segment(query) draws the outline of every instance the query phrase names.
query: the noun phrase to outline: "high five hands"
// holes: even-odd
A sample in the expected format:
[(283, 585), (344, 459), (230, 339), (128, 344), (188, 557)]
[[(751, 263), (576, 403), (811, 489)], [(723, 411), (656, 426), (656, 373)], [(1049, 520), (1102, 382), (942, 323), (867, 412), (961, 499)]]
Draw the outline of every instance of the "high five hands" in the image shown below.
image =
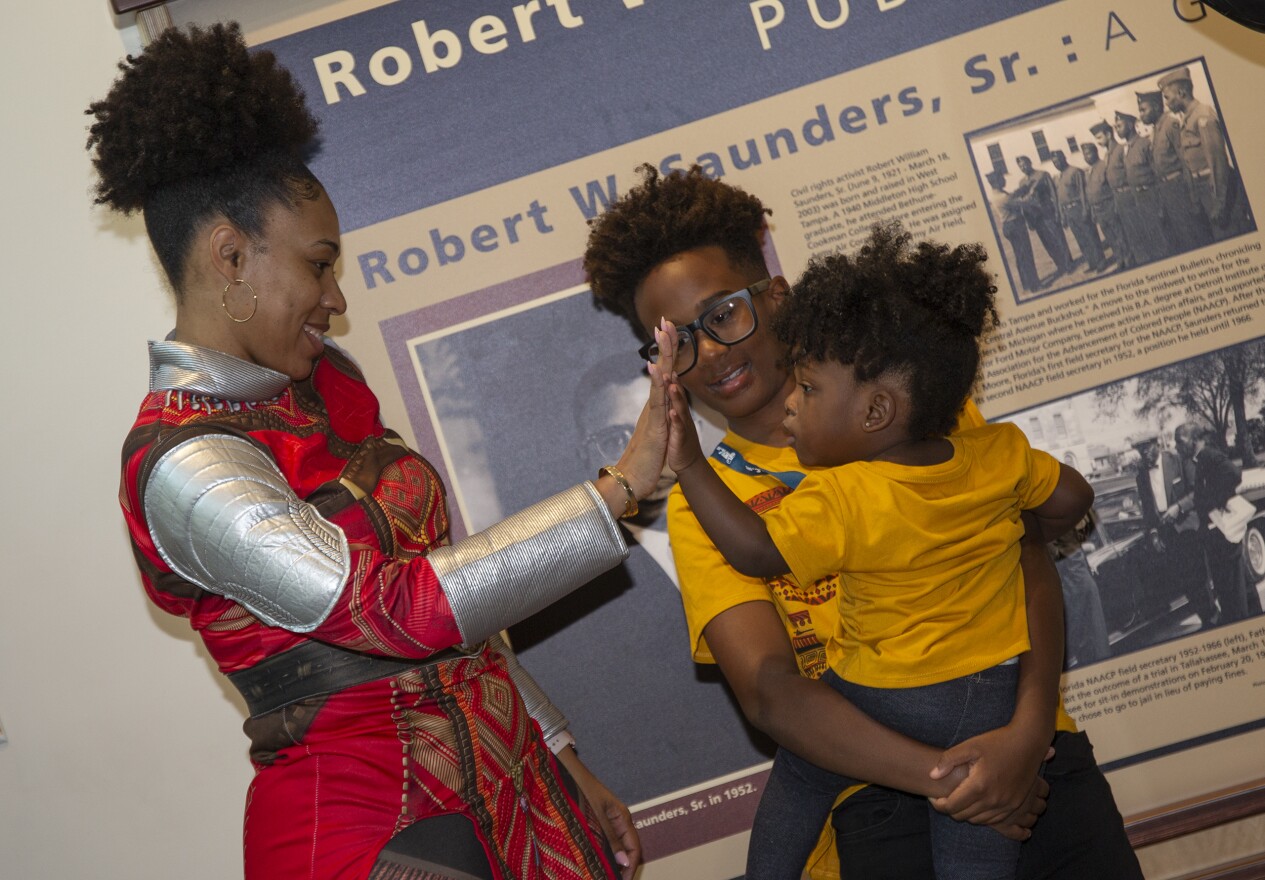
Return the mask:
[(659, 326), (655, 328), (654, 335), (659, 348), (658, 363), (648, 365), (653, 377), (654, 372), (658, 372), (666, 394), (669, 435), (666, 450), (666, 462), (668, 467), (678, 475), (688, 468), (705, 460), (686, 394), (674, 370), (679, 340), (677, 330), (672, 322), (661, 318)]
[(656, 490), (663, 470), (669, 436), (668, 408), (669, 402), (665, 379), (666, 373), (661, 366), (652, 363), (647, 365), (651, 386), (647, 402), (639, 415), (632, 435), (614, 468), (605, 468), (595, 483), (612, 513), (617, 516), (628, 516), (636, 511), (636, 502), (646, 498)]

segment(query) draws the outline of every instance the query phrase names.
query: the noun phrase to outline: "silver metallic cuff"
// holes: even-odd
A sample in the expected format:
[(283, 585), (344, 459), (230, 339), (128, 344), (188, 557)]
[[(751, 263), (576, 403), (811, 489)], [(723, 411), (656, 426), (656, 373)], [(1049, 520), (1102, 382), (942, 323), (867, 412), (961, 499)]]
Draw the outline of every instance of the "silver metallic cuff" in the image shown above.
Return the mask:
[(345, 534), (295, 495), (270, 456), (246, 438), (228, 434), (206, 434), (189, 439), (163, 454), (154, 467), (144, 489), (145, 518), (157, 550), (175, 573), (200, 587), (241, 604), (264, 623), (294, 632), (310, 632), (327, 619), (349, 575), (350, 558)]
[(531, 506), (470, 537), (432, 552), (427, 557), (444, 591), (465, 645), (476, 644), (538, 611), (624, 560), (628, 552), (623, 536), (596, 488), (587, 481)]
[(529, 714), (541, 727), (544, 739), (546, 743), (569, 727), (569, 721), (561, 711), (549, 698), (543, 689), (519, 662), (515, 653), (508, 642), (498, 633), (489, 639), (489, 646), (505, 657), (509, 674), (524, 701)]

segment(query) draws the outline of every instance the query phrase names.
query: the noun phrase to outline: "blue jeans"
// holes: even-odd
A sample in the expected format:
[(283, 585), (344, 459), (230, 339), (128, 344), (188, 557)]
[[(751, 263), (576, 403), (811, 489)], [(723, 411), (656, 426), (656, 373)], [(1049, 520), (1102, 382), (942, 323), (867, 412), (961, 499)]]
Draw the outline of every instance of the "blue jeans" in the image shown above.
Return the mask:
[[(828, 670), (822, 679), (877, 722), (927, 744), (944, 748), (1009, 723), (1013, 713), (1018, 676), (1018, 663), (1011, 663), (939, 684), (912, 688), (882, 689), (850, 684)], [(835, 800), (846, 787), (863, 782), (826, 771), (787, 750), (779, 748), (755, 817), (747, 861), (746, 880), (798, 880)], [(957, 822), (925, 805), (928, 812), (932, 855), (938, 880), (990, 880), (1014, 877), (1020, 846), (987, 827)]]

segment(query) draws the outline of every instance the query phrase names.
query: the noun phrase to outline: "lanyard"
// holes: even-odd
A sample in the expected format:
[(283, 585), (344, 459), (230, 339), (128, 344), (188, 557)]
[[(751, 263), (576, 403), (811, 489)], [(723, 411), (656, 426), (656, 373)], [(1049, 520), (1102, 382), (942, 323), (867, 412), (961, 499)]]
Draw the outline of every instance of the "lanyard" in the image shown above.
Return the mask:
[(724, 442), (719, 442), (710, 456), (733, 470), (753, 476), (769, 476), (779, 481), (792, 490), (796, 489), (807, 474), (797, 471), (786, 471), (772, 472), (748, 462), (741, 453)]

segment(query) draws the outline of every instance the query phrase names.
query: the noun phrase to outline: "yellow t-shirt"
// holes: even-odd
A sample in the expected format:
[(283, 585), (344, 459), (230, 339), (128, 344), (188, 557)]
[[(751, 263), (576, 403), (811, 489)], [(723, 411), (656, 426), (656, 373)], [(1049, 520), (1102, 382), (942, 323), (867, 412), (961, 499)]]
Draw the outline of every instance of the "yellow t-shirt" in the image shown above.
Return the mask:
[(942, 682), (989, 668), (1025, 652), (1029, 646), (1020, 566), (1021, 512), (1047, 500), (1058, 482), (1060, 465), (1051, 455), (1031, 448), (1021, 431), (1011, 423), (979, 427), (952, 435), (953, 456), (941, 464), (917, 467), (882, 461), (861, 461), (815, 471), (765, 519), (770, 534), (799, 582), (842, 571), (838, 618), (828, 646), (828, 664), (846, 681), (877, 688), (915, 687)]
[[(716, 663), (702, 633), (706, 626), (718, 614), (747, 601), (772, 601), (785, 622), (802, 673), (815, 680), (827, 669), (825, 646), (834, 629), (838, 612), (834, 602), (839, 578), (835, 574), (802, 588), (790, 575), (765, 580), (743, 576), (730, 566), (702, 528), (678, 485), (672, 488), (668, 503), (668, 531), (680, 585), (693, 659), (700, 663)], [(762, 475), (732, 468), (711, 457), (709, 463), (729, 488), (761, 516), (777, 508), (782, 498), (793, 490), (774, 474), (785, 472), (803, 474), (811, 470), (802, 466), (791, 447), (773, 447), (749, 441), (730, 431), (721, 441), (738, 452), (748, 463), (770, 475)], [(986, 424), (974, 402), (968, 401), (959, 420), (958, 431)]]
[[(743, 576), (729, 565), (704, 532), (678, 486), (673, 488), (668, 504), (668, 529), (679, 579), (693, 658), (697, 663), (716, 663), (702, 633), (709, 622), (724, 611), (749, 601), (772, 602), (785, 623), (802, 674), (815, 679), (826, 670), (826, 644), (835, 628), (839, 608), (833, 600), (839, 587), (837, 574), (804, 588), (788, 575), (767, 581)], [(745, 474), (711, 458), (709, 462), (731, 490), (762, 516), (775, 508), (791, 490), (776, 477)], [(756, 444), (730, 432), (722, 440), (740, 453), (748, 463), (769, 472), (806, 472), (791, 448)], [(840, 880), (831, 825), (827, 822), (822, 838), (808, 864), (813, 880)], [(959, 421), (959, 430), (986, 424), (977, 408), (969, 401)], [(1072, 733), (1078, 729), (1060, 702), (1055, 728)]]
[[(730, 566), (702, 528), (678, 485), (672, 490), (668, 503), (668, 531), (679, 580), (694, 661), (707, 664), (716, 662), (703, 635), (704, 628), (717, 614), (749, 601), (773, 601), (787, 627), (802, 674), (815, 680), (827, 669), (825, 645), (838, 616), (835, 601), (839, 577), (832, 574), (804, 587), (787, 575), (766, 580), (744, 576)], [(713, 458), (708, 461), (731, 490), (762, 516), (775, 509), (792, 490), (777, 477), (734, 470)], [(770, 473), (805, 471), (790, 447), (772, 447), (754, 443), (730, 432), (722, 440), (751, 464)]]

